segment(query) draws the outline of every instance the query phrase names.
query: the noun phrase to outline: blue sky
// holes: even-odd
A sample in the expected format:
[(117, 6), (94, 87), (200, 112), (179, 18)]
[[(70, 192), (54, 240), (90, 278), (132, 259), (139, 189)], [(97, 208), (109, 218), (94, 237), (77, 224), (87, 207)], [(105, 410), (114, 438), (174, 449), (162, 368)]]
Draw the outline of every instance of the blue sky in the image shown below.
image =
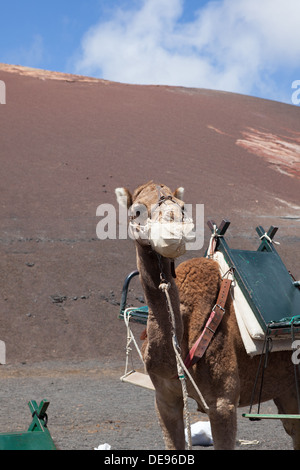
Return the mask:
[(300, 80), (300, 0), (103, 0), (11, 0), (0, 4), (0, 62), (15, 64), (70, 73), (77, 73), (127, 83), (172, 85), (225, 90), (291, 103), (293, 81)]

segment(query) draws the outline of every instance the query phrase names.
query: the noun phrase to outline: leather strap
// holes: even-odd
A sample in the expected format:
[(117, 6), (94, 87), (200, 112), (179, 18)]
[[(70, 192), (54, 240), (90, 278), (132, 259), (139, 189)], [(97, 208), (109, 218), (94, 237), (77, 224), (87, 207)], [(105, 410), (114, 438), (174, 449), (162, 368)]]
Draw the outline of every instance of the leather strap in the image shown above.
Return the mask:
[(231, 284), (232, 281), (229, 279), (223, 279), (221, 285), (217, 301), (205, 326), (203, 331), (200, 336), (191, 349), (187, 356), (185, 360), (185, 366), (188, 368), (200, 360), (203, 356), (215, 333), (224, 315), (225, 311), (225, 307)]

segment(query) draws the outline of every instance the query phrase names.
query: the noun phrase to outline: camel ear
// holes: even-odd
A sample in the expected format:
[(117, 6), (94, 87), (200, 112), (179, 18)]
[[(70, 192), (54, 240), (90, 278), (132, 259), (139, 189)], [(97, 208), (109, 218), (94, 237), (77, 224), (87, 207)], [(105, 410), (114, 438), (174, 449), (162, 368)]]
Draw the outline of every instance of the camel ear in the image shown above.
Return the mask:
[(130, 208), (132, 204), (132, 196), (128, 189), (124, 188), (116, 188), (115, 191), (116, 196), (118, 204), (126, 208)]
[(177, 188), (174, 192), (174, 197), (175, 197), (180, 200), (183, 200), (184, 194), (184, 188), (182, 187)]

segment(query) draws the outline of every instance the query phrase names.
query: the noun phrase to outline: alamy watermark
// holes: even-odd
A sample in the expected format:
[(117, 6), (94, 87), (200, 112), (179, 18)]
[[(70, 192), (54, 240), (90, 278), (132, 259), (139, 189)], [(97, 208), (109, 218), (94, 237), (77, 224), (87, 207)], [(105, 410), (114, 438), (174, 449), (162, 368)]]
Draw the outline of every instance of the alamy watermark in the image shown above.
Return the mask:
[(1, 365), (5, 365), (6, 363), (6, 346), (4, 341), (0, 341), (0, 363)]
[(298, 365), (300, 364), (300, 340), (297, 340), (292, 343), (292, 348), (294, 351), (292, 355), (292, 360), (293, 364)]
[(292, 95), (291, 100), (294, 105), (299, 105), (300, 103), (300, 80), (296, 80), (292, 82), (292, 84), (291, 88), (296, 90), (292, 93)]
[(6, 85), (4, 81), (0, 80), (0, 105), (2, 104), (6, 104)]
[[(128, 217), (132, 216), (132, 208), (128, 209), (119, 204), (119, 213), (117, 216), (117, 211), (113, 204), (100, 204), (96, 211), (96, 216), (101, 218), (97, 225), (96, 230), (97, 237), (101, 240), (112, 239), (124, 240), (129, 238), (135, 240), (131, 223), (128, 224)], [(204, 204), (198, 204), (194, 205), (190, 204), (185, 204), (184, 215), (183, 221), (176, 223), (180, 233), (182, 224), (182, 231), (183, 235), (192, 240), (186, 244), (186, 250), (200, 250), (204, 244)], [(147, 209), (144, 205), (139, 205), (138, 210), (134, 217), (135, 226), (138, 226), (139, 238), (146, 240), (149, 234), (147, 229), (151, 223), (151, 218), (149, 221)], [(166, 234), (165, 228), (169, 225), (170, 233), (174, 233), (173, 228), (172, 221), (161, 224), (162, 231)], [(186, 224), (190, 230), (189, 221), (193, 221), (193, 228), (188, 235), (186, 232)], [(160, 226), (159, 223), (156, 227), (156, 234)]]

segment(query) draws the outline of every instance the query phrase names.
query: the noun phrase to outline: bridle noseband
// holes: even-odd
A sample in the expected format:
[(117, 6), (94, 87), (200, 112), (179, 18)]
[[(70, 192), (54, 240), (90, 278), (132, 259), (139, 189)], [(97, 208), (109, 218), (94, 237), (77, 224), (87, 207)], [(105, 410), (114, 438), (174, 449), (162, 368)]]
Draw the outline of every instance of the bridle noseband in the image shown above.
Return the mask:
[(157, 184), (156, 189), (157, 187), (158, 197), (158, 201), (152, 210), (152, 212), (153, 212), (164, 203), (168, 201), (170, 201), (178, 206), (179, 206), (180, 209), (182, 213), (182, 222), (184, 218), (184, 212), (181, 206), (175, 199), (172, 195), (167, 195), (163, 189), (159, 186)]

